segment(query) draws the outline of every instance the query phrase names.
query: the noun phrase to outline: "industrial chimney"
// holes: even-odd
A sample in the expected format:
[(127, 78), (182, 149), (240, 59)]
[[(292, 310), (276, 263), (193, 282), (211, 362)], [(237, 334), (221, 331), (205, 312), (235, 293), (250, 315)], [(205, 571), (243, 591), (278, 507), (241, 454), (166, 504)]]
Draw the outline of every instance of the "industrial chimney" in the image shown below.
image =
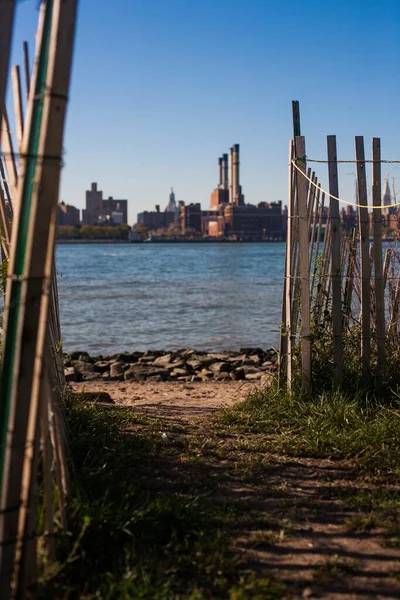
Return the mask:
[(235, 183), (234, 182), (234, 160), (233, 156), (234, 152), (234, 148), (232, 146), (230, 149), (230, 161), (229, 167), (230, 167), (229, 188), (229, 202), (234, 205), (234, 192), (235, 188), (234, 187)]
[(220, 157), (219, 160), (219, 183), (218, 185), (219, 189), (223, 189), (223, 157)]
[(222, 164), (223, 171), (222, 186), (224, 190), (228, 190), (228, 156), (227, 154), (223, 154), (222, 159), (223, 163)]
[(232, 159), (232, 200), (233, 204), (238, 205), (241, 203), (240, 193), (239, 172), (239, 144), (235, 144), (231, 149), (232, 155), (231, 153)]

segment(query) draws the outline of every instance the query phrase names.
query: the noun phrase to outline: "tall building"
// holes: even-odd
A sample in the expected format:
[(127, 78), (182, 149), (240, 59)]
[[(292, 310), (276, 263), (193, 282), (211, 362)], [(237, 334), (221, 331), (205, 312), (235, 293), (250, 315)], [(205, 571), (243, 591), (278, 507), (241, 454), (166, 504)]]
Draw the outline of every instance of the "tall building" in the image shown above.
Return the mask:
[(169, 201), (167, 206), (165, 210), (165, 212), (168, 212), (176, 214), (177, 212), (177, 205), (175, 197), (175, 192), (174, 194), (173, 188), (171, 188), (171, 192), (169, 196)]
[(93, 225), (98, 224), (101, 220), (102, 213), (103, 207), (103, 192), (97, 189), (97, 183), (92, 183), (90, 190), (86, 191), (86, 208), (82, 212), (82, 221), (83, 225)]
[(82, 212), (82, 221), (83, 225), (93, 225), (100, 224), (104, 222), (109, 222), (118, 225), (128, 223), (128, 201), (115, 199), (111, 196), (104, 200), (102, 191), (98, 190), (97, 183), (92, 183), (90, 190), (86, 191), (86, 208)]
[(386, 176), (385, 179), (384, 189), (382, 197), (382, 205), (386, 206), (391, 208), (384, 209), (384, 212), (389, 215), (395, 215), (397, 211), (398, 207), (390, 207), (390, 206), (394, 201), (391, 193), (388, 176)]

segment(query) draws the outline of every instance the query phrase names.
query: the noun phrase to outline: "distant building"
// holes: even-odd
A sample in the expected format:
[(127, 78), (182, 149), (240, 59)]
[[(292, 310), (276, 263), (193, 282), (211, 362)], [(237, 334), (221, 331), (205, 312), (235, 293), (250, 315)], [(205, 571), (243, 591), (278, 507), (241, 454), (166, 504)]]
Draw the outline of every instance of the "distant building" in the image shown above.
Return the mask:
[(180, 209), (181, 229), (182, 235), (187, 235), (193, 233), (202, 234), (202, 214), (200, 202), (195, 204), (184, 205)]
[(86, 191), (86, 208), (82, 212), (82, 221), (83, 225), (95, 225), (107, 221), (113, 224), (128, 224), (128, 200), (116, 200), (111, 196), (107, 199), (103, 199), (103, 192), (97, 189), (97, 183), (92, 183), (90, 190)]
[(165, 212), (174, 213), (177, 217), (177, 204), (175, 199), (175, 195), (173, 189), (174, 188), (171, 188), (171, 192), (169, 197), (169, 201), (167, 206), (165, 210)]
[[(212, 237), (228, 237), (233, 239), (254, 240), (282, 240), (286, 238), (287, 224), (287, 209), (283, 210), (281, 201), (269, 203), (263, 202), (256, 205), (245, 204), (245, 200), (240, 183), (240, 175), (239, 144), (234, 144), (230, 149), (230, 160), (227, 154), (223, 154), (219, 159), (219, 180), (217, 188), (211, 193), (209, 210), (201, 210), (201, 203), (192, 203), (186, 204), (182, 201), (176, 202), (174, 191), (171, 189), (168, 205), (162, 214), (158, 205), (155, 211), (139, 213), (137, 226), (144, 226), (151, 230), (169, 229), (168, 235), (183, 236), (201, 235)], [(176, 227), (170, 227), (175, 222)]]
[(62, 202), (58, 206), (59, 210), (58, 211), (58, 224), (62, 226), (65, 225), (74, 226), (74, 227), (80, 224), (80, 210), (75, 207), (71, 205), (68, 205)]
[(169, 225), (175, 221), (175, 212), (160, 212), (160, 206), (156, 205), (156, 211), (145, 211), (137, 215), (137, 226), (142, 226), (146, 227), (150, 230), (166, 229)]
[(230, 149), (230, 162), (228, 166), (228, 154), (224, 154), (219, 159), (219, 182), (217, 187), (211, 194), (209, 211), (202, 211), (203, 233), (213, 237), (230, 237), (234, 239), (252, 240), (275, 239), (283, 239), (286, 235), (287, 224), (282, 209), (282, 201), (269, 203), (263, 202), (256, 205), (246, 204), (240, 183), (240, 162), (239, 158), (240, 148), (239, 144), (234, 144)]
[(124, 199), (125, 200), (120, 200), (114, 199), (112, 196), (102, 202), (102, 217), (107, 220), (111, 219), (114, 224), (128, 224), (128, 201)]
[(103, 192), (97, 189), (97, 183), (92, 183), (90, 190), (86, 191), (86, 208), (82, 212), (82, 221), (83, 225), (93, 225), (98, 224), (101, 220), (102, 213), (103, 207)]

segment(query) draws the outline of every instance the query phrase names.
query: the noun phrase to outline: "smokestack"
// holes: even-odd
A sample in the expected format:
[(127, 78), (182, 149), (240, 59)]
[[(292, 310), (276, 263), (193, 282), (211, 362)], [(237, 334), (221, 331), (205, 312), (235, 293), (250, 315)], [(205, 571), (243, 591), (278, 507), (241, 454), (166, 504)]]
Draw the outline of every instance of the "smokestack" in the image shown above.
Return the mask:
[(239, 171), (239, 144), (235, 144), (232, 148), (232, 173), (233, 179), (232, 184), (233, 202), (236, 206), (240, 204), (240, 194)]
[(221, 189), (223, 188), (223, 157), (220, 157), (218, 163), (219, 161), (219, 182), (218, 186), (220, 190)]
[(224, 190), (228, 190), (228, 154), (223, 154), (222, 159), (222, 167), (223, 171), (222, 182), (222, 186)]
[(230, 149), (230, 168), (229, 189), (229, 201), (232, 205), (234, 202), (234, 184), (235, 186), (234, 179), (234, 160), (233, 156), (234, 152), (234, 148), (232, 146)]

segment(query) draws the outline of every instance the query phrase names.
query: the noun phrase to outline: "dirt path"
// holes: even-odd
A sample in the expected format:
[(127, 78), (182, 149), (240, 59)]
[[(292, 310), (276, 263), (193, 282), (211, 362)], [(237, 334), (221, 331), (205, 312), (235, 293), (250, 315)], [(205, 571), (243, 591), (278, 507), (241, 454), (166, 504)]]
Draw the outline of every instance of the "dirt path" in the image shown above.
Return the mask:
[[(243, 510), (243, 522), (240, 516), (235, 524), (239, 531), (235, 546), (241, 563), (256, 571), (271, 573), (288, 584), (293, 592), (287, 598), (324, 598), (334, 600), (369, 600), (373, 598), (391, 600), (400, 599), (400, 539), (394, 544), (390, 533), (374, 523), (372, 508), (364, 508), (353, 499), (360, 496), (371, 497), (382, 490), (373, 483), (360, 479), (354, 468), (344, 462), (321, 459), (268, 455), (258, 441), (256, 434), (228, 434), (216, 431), (209, 424), (210, 416), (224, 406), (231, 406), (245, 398), (255, 385), (247, 382), (182, 384), (176, 383), (90, 382), (72, 385), (76, 391), (108, 392), (119, 406), (131, 406), (135, 409), (182, 426), (174, 449), (172, 440), (172, 469), (162, 468), (156, 486), (171, 485), (182, 490), (209, 487), (217, 500), (228, 501)], [(202, 457), (201, 465), (180, 450), (184, 437), (190, 440), (190, 452)], [(384, 485), (387, 496), (400, 494), (399, 486)], [(257, 515), (251, 523), (248, 516)]]
[(152, 413), (159, 413), (162, 418), (177, 418), (187, 421), (197, 417), (201, 418), (222, 408), (231, 406), (247, 397), (251, 390), (257, 389), (254, 384), (246, 381), (226, 382), (181, 383), (175, 382), (98, 382), (92, 382), (74, 383), (70, 385), (76, 392), (108, 392), (113, 400), (119, 405), (129, 406)]

